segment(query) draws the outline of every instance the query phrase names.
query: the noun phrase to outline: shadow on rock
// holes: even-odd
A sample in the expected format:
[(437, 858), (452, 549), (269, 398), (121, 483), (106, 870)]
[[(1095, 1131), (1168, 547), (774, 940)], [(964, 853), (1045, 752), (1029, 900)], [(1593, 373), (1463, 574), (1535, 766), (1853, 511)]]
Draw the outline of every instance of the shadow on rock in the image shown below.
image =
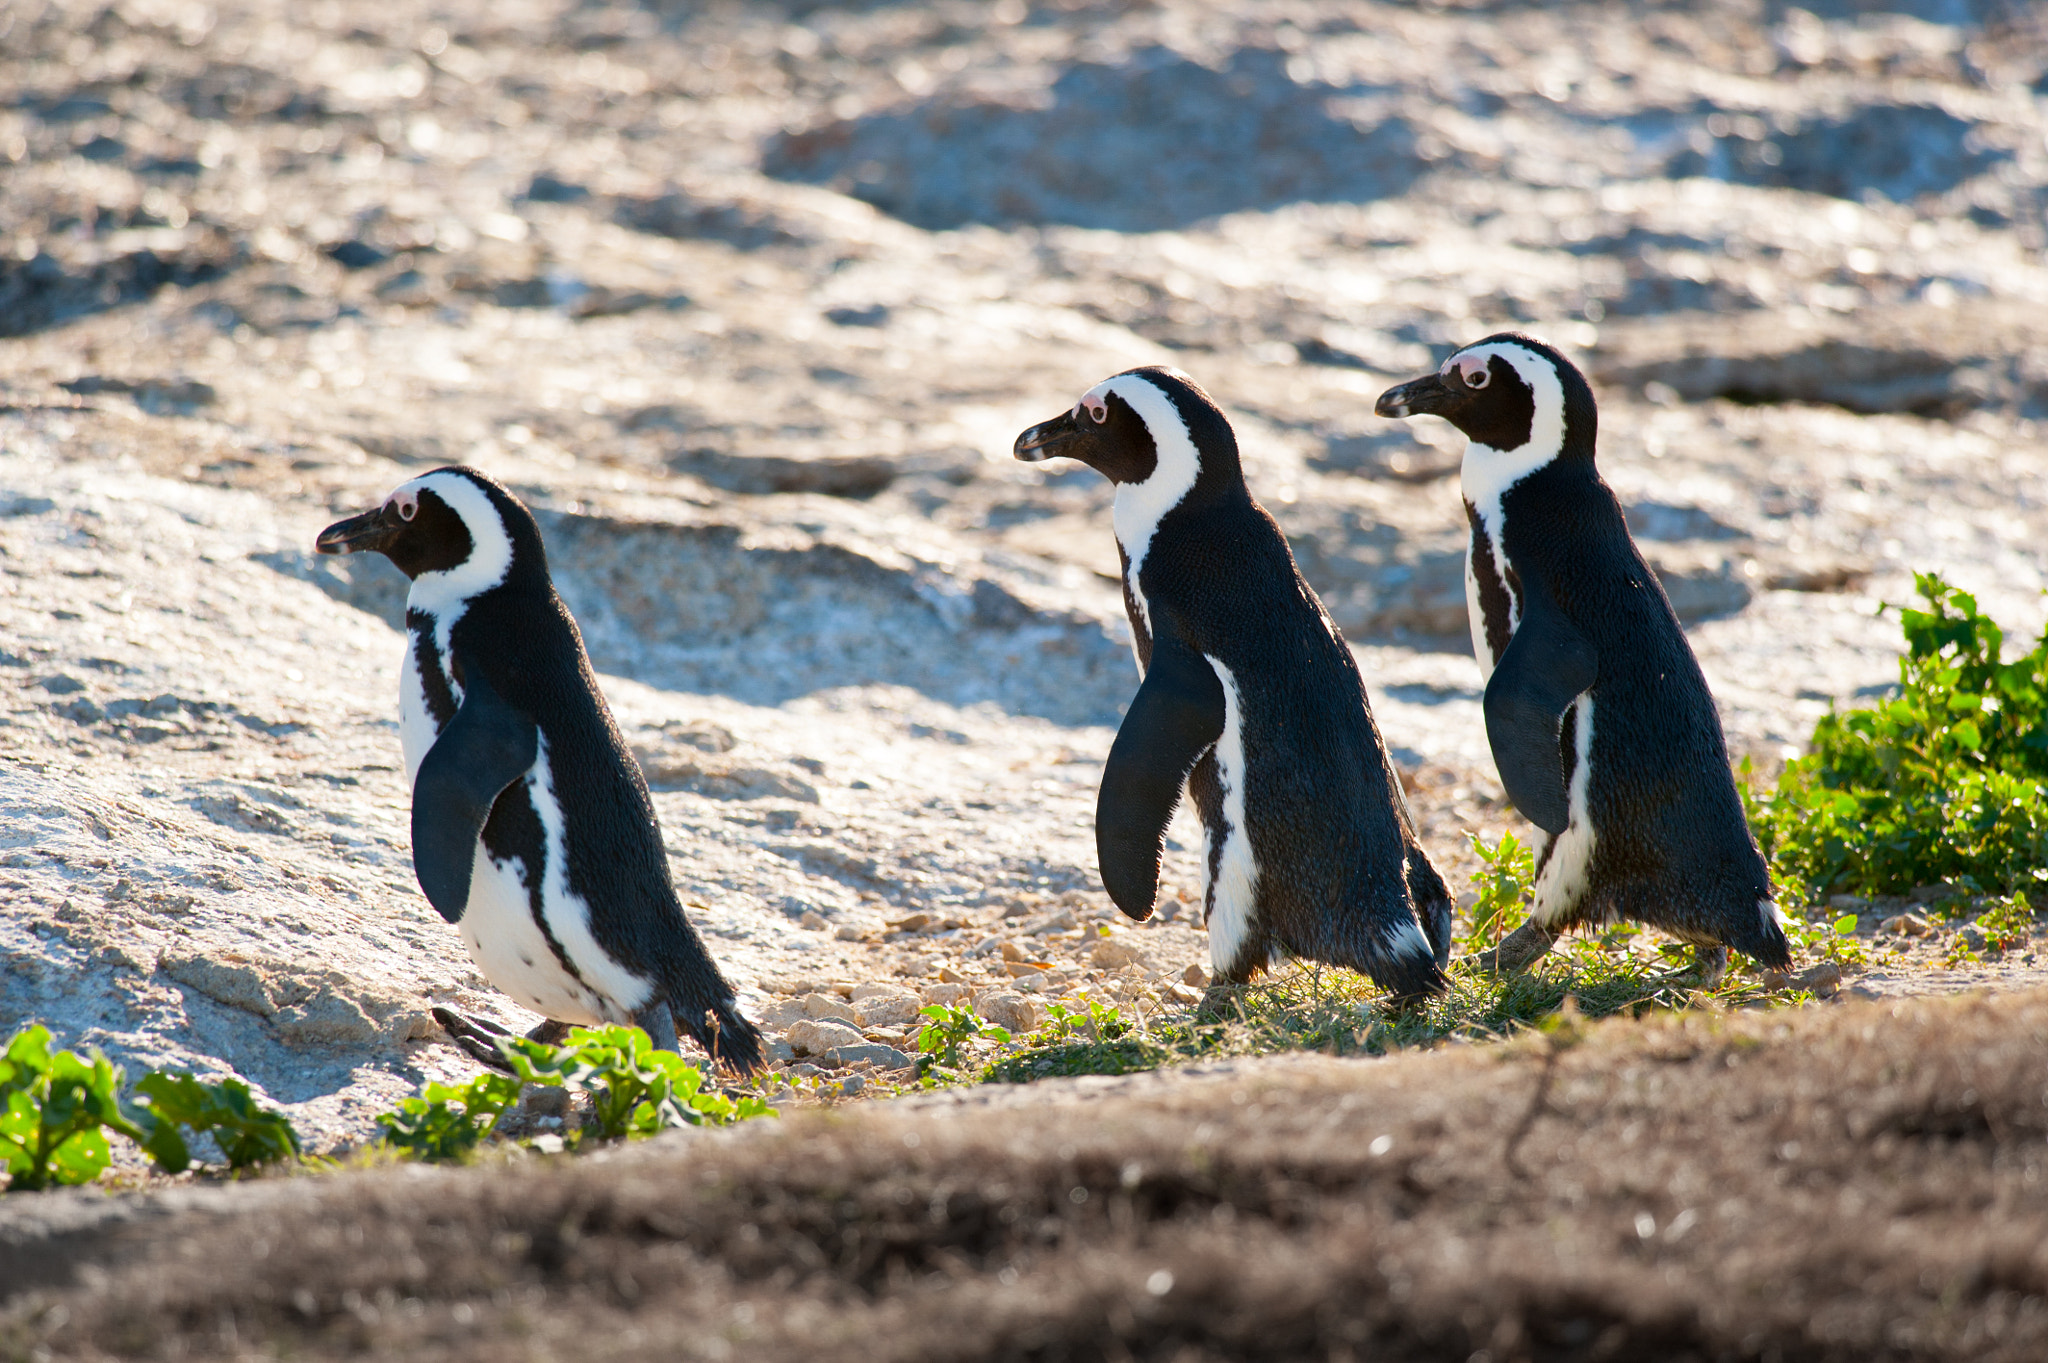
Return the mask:
[(1052, 223), (1126, 231), (1169, 230), (1217, 215), (1302, 201), (1365, 201), (1402, 194), (1426, 166), (1412, 129), (1403, 119), (1356, 120), (1343, 109), (1343, 90), (1294, 80), (1278, 51), (1240, 49), (1220, 71), (1152, 47), (1117, 65), (1085, 63), (1071, 67), (1032, 105), (945, 95), (917, 105), (783, 135), (765, 149), (764, 171), (780, 179), (830, 185), (920, 227), (942, 231), (971, 223)]

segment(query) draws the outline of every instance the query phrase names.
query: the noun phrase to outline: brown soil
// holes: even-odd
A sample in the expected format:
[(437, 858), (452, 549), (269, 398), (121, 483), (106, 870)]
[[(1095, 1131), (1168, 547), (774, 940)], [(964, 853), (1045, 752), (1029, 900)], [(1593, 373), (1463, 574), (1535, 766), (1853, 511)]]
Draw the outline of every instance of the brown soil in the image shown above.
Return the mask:
[(137, 1356), (876, 1359), (2032, 1359), (2048, 1358), (2048, 992), (1571, 1027), (1515, 1045), (1358, 1062), (1307, 1056), (1199, 1071), (971, 1091), (797, 1117), (726, 1136), (684, 1135), (605, 1157), (448, 1173), (406, 1169), (192, 1192), (146, 1202), (72, 1194), (44, 1198), (43, 1234), (16, 1220), (0, 1237), (0, 1283), (39, 1283), (0, 1306), (0, 1357)]

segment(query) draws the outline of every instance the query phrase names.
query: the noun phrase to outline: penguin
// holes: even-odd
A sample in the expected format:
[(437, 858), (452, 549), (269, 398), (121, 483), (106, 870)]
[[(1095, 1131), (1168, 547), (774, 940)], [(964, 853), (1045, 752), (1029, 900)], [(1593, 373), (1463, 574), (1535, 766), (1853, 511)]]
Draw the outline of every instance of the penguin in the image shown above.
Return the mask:
[[(503, 486), (471, 468), (444, 467), (405, 482), (376, 508), (327, 527), (315, 543), (323, 555), (380, 551), (411, 579), (406, 615), (408, 639), (400, 694), (401, 738), (412, 793), (411, 834), (416, 876), (428, 900), (460, 932), (473, 960), (496, 987), (549, 1020), (531, 1035), (558, 1041), (569, 1025), (638, 1024), (660, 1049), (675, 1049), (678, 1026), (715, 1058), (744, 1075), (761, 1067), (761, 1039), (686, 916), (672, 884), (657, 817), (645, 782), (598, 688), (579, 630), (553, 587), (538, 525), (530, 511)], [(494, 1041), (504, 1029), (439, 1008), (435, 1013), (466, 1052), (502, 1069)]]
[(1596, 404), (1584, 375), (1556, 349), (1526, 335), (1501, 332), (1454, 352), (1437, 372), (1388, 389), (1375, 404), (1381, 417), (1443, 416), (1469, 438), (1460, 473), (1469, 537), (1466, 570), (1468, 613), (1475, 653), (1486, 678), (1483, 709), (1489, 743), (1510, 802), (1538, 828), (1533, 912), (1527, 929), (1475, 963), (1511, 973), (1533, 963), (1566, 928), (1631, 918), (1693, 944), (1701, 981), (1718, 983), (1731, 946), (1770, 968), (1790, 966), (1790, 952), (1763, 858), (1745, 820), (1713, 697), (1667, 597), (1629, 535), (1619, 503), (1595, 467)]
[(1450, 941), (1451, 899), (1418, 840), (1411, 812), (1375, 724), (1358, 665), (1324, 607), (1300, 575), (1283, 532), (1247, 490), (1231, 425), (1216, 404), (1186, 373), (1147, 366), (1117, 374), (1090, 389), (1070, 411), (1022, 432), (1013, 453), (1025, 463), (1065, 456), (1093, 467), (1116, 485), (1113, 520), (1141, 684), (1113, 741), (1098, 794), (1095, 835), (1103, 884), (1123, 914), (1141, 922), (1153, 912), (1165, 832), (1185, 787), (1202, 826), (1203, 912), (1217, 984), (1240, 985), (1288, 955), (1357, 969), (1402, 1002), (1442, 992)]

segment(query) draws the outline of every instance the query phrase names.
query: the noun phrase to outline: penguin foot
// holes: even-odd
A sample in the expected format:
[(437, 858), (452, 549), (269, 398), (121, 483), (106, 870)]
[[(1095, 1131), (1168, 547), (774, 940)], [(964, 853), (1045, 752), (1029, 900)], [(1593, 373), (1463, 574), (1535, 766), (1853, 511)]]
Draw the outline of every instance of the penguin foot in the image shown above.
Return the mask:
[(470, 1017), (443, 1006), (435, 1006), (430, 1013), (455, 1045), (473, 1060), (499, 1072), (510, 1074), (514, 1071), (496, 1047), (496, 1039), (512, 1035), (508, 1030), (487, 1018)]
[(1195, 1011), (1194, 1020), (1198, 1022), (1221, 1022), (1235, 1018), (1240, 1015), (1241, 986), (1219, 981), (1210, 984), (1205, 990), (1202, 998)]
[(1680, 984), (1692, 989), (1709, 990), (1716, 989), (1726, 976), (1729, 963), (1729, 949), (1724, 945), (1695, 944), (1694, 949), (1694, 963), (1691, 968), (1670, 972), (1658, 978), (1658, 983)]
[(1531, 919), (1508, 935), (1496, 948), (1464, 957), (1458, 962), (1482, 973), (1492, 975), (1509, 975), (1521, 973), (1543, 957), (1557, 939), (1557, 935)]

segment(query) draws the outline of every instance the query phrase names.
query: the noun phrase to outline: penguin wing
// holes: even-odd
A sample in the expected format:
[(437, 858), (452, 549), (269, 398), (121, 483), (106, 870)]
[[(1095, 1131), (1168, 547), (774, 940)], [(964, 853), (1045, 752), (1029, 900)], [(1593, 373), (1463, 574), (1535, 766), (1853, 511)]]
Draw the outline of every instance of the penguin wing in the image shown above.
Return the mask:
[(1523, 815), (1555, 837), (1568, 823), (1569, 803), (1560, 746), (1563, 713), (1598, 679), (1598, 658), (1593, 646), (1554, 605), (1535, 591), (1527, 591), (1521, 618), (1485, 689), (1483, 706), (1489, 743), (1509, 799)]
[(498, 795), (532, 768), (538, 753), (537, 722), (505, 702), (487, 682), (480, 667), (463, 667), (464, 702), (423, 759), (414, 783), (411, 830), (416, 876), (429, 901), (449, 923), (459, 922), (466, 908), (478, 840)]
[(1192, 767), (1223, 733), (1226, 712), (1222, 685), (1207, 661), (1167, 629), (1154, 638), (1150, 666), (1111, 747), (1099, 793), (1096, 826), (1099, 863), (1103, 882), (1115, 904), (1128, 916), (1139, 921), (1150, 917), (1154, 904), (1165, 832)]

